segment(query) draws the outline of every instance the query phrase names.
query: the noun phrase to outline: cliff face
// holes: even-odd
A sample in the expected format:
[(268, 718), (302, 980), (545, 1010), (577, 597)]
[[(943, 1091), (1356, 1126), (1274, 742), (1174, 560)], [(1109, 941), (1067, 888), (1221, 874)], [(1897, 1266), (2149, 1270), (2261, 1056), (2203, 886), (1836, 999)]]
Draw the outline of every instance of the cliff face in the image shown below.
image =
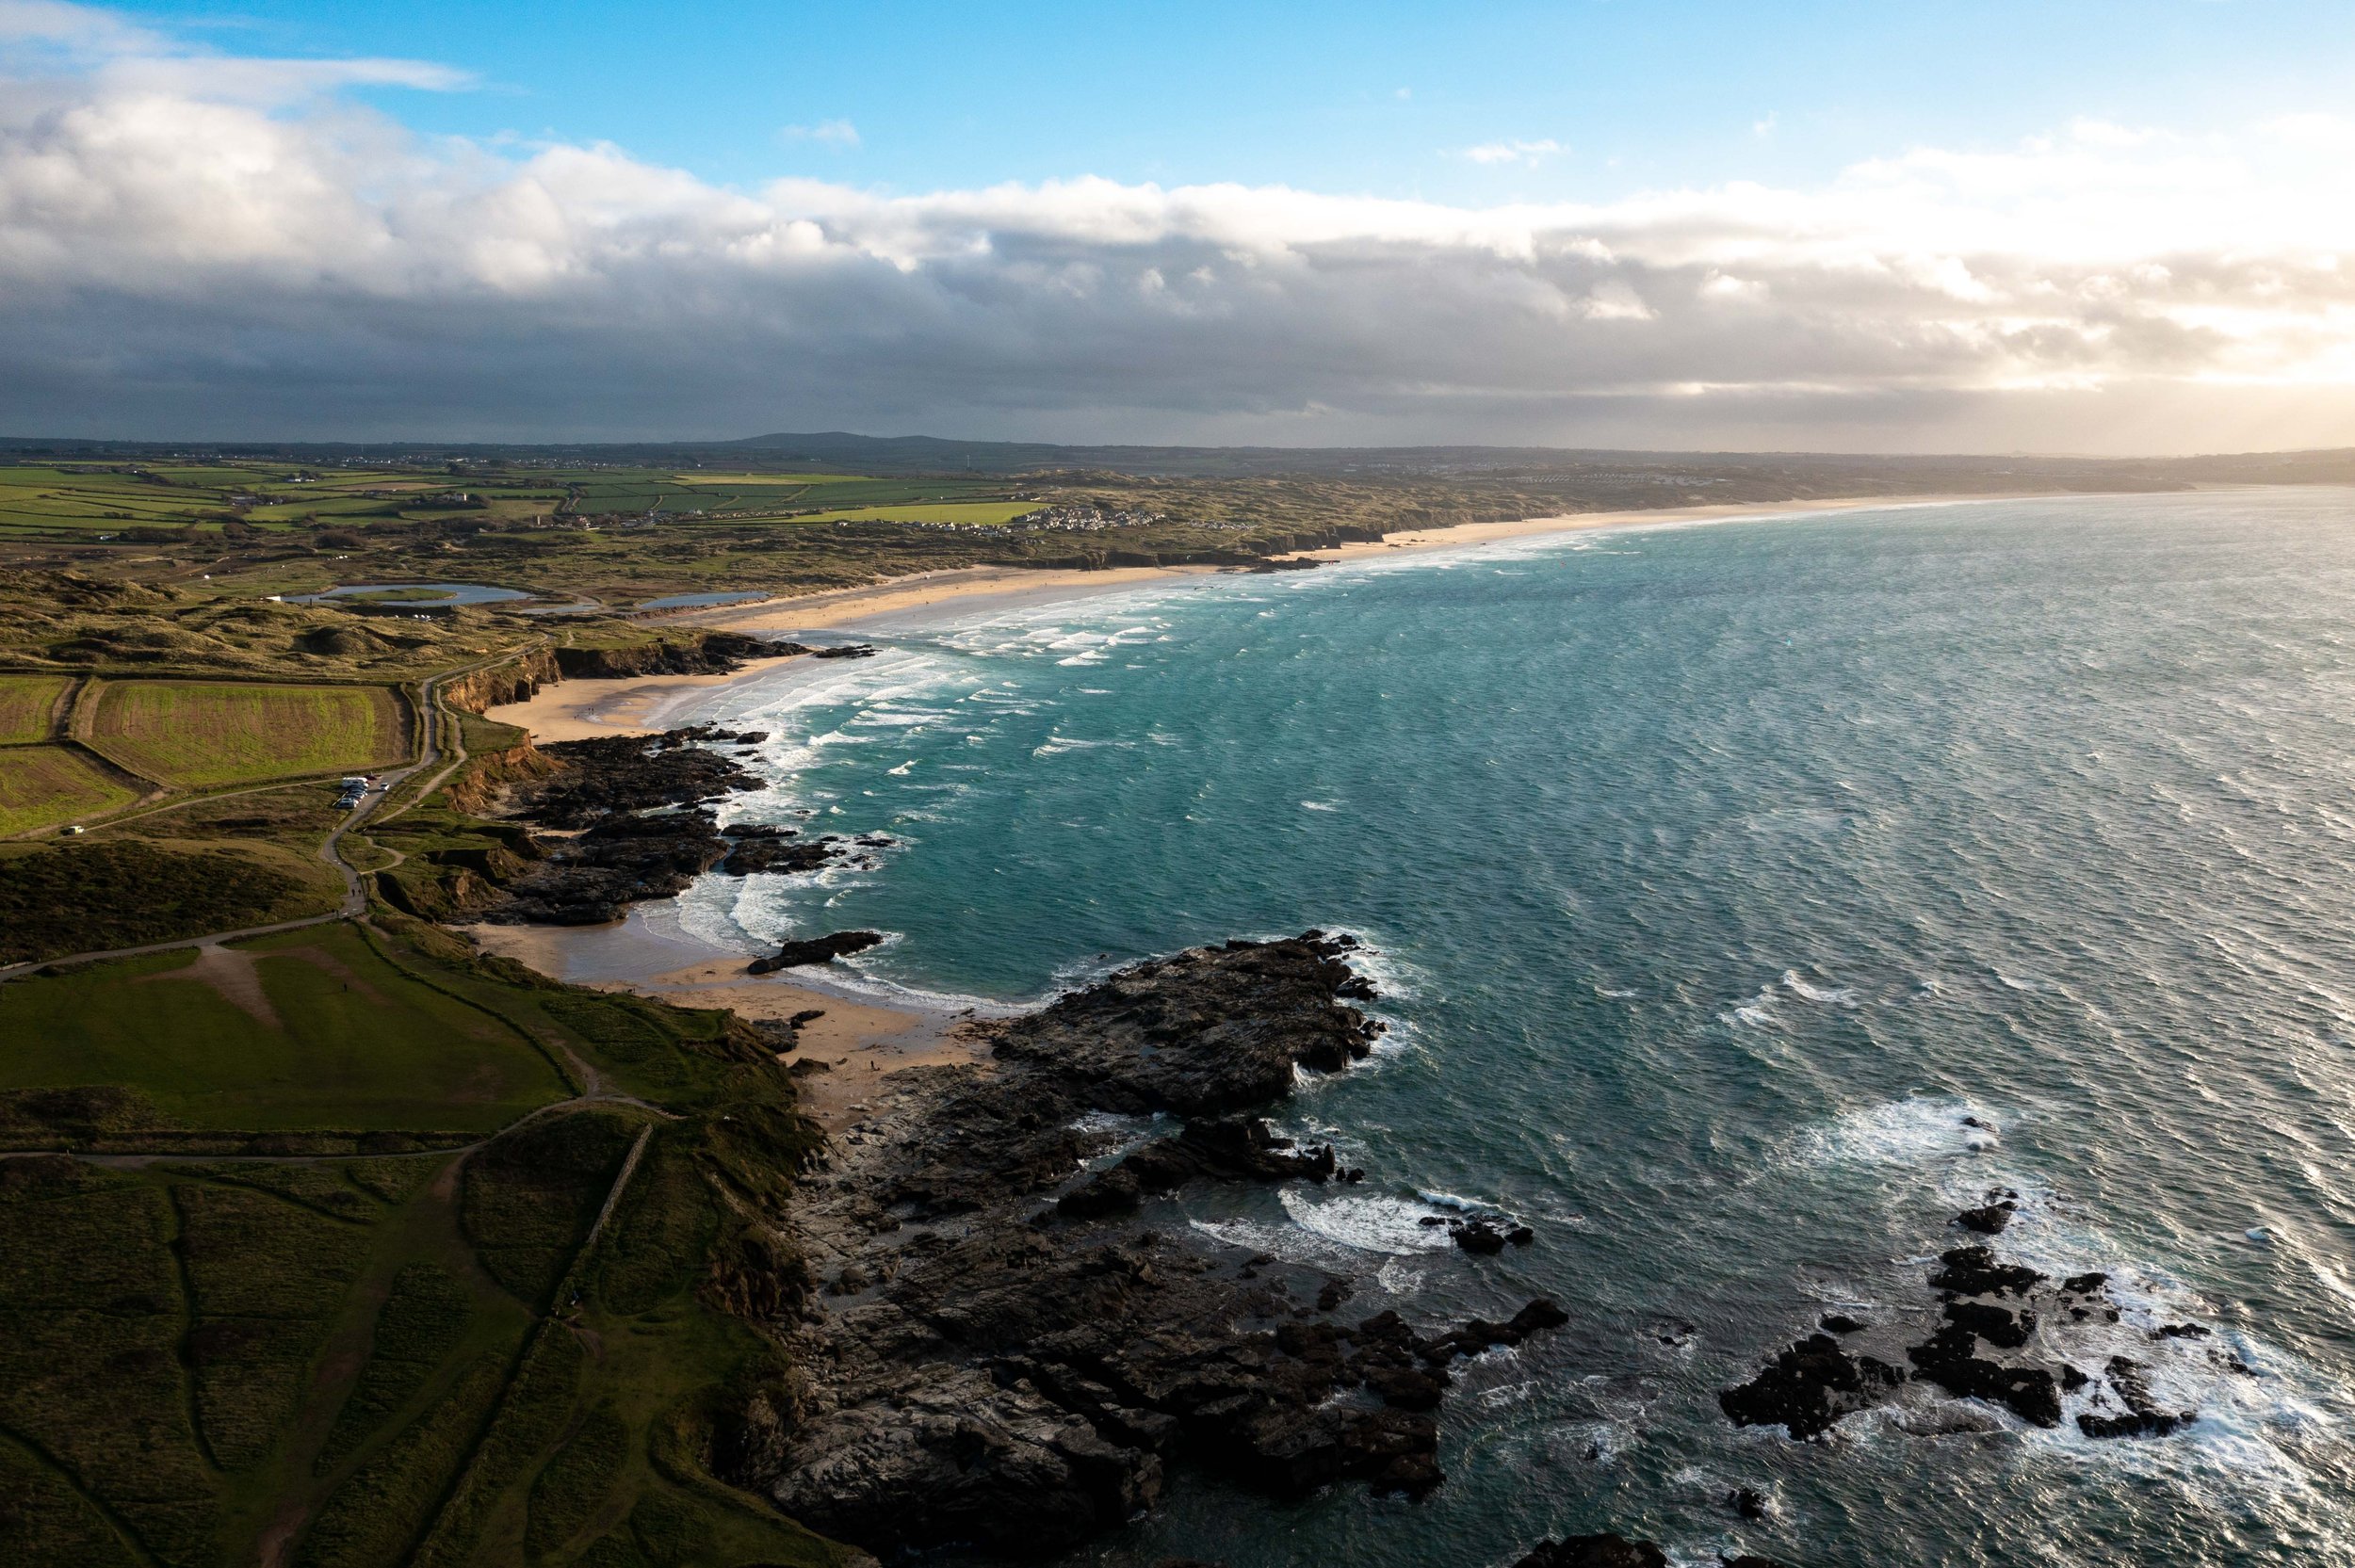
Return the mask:
[(656, 674), (711, 674), (731, 672), (746, 659), (804, 651), (797, 645), (776, 644), (727, 631), (707, 631), (683, 641), (664, 641), (611, 648), (557, 648), (552, 653), (559, 678), (582, 679), (622, 678)]
[(796, 644), (773, 644), (730, 631), (706, 631), (683, 639), (609, 648), (542, 648), (530, 650), (505, 663), (447, 680), (440, 690), (448, 704), (479, 714), (495, 706), (530, 700), (542, 687), (565, 679), (609, 679), (658, 674), (703, 674), (730, 672), (745, 659), (804, 651)]
[(478, 753), (470, 756), (466, 767), (445, 786), (444, 797), (451, 809), (472, 816), (490, 816), (496, 807), (500, 786), (517, 782), (547, 778), (562, 770), (562, 765), (528, 741), (522, 745), (493, 752)]
[(448, 705), (481, 715), (493, 706), (529, 700), (544, 686), (563, 678), (552, 652), (545, 649), (532, 649), (503, 664), (453, 678), (441, 685), (441, 696)]

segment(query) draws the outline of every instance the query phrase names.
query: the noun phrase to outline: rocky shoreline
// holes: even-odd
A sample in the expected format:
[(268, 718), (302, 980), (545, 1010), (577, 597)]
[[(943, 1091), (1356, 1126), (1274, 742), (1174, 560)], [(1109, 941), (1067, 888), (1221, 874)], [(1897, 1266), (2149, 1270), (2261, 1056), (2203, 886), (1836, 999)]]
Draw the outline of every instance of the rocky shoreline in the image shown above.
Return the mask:
[(712, 803), (764, 784), (717, 746), (751, 747), (768, 736), (697, 724), (650, 736), (620, 736), (551, 743), (537, 750), (549, 765), (541, 776), (509, 785), (505, 817), (531, 829), (536, 861), (512, 870), (478, 917), (493, 923), (580, 926), (619, 921), (632, 903), (674, 897), (709, 870), (731, 876), (806, 873), (843, 864), (869, 864), (866, 855), (893, 842), (873, 833), (853, 841), (836, 834), (804, 835), (799, 828), (766, 824), (719, 824)]
[[(1021, 1558), (1064, 1549), (1119, 1525), (1158, 1499), (1172, 1469), (1188, 1465), (1279, 1496), (1347, 1480), (1414, 1497), (1442, 1483), (1435, 1417), (1455, 1361), (1559, 1327), (1566, 1315), (1540, 1299), (1498, 1320), (1421, 1330), (1391, 1312), (1350, 1316), (1351, 1280), (1153, 1225), (1137, 1210), (1160, 1194), (1236, 1182), (1347, 1181), (1329, 1149), (1296, 1149), (1257, 1118), (1290, 1093), (1296, 1071), (1339, 1072), (1369, 1052), (1380, 1027), (1346, 1000), (1371, 992), (1345, 961), (1355, 943), (1311, 931), (1294, 939), (1199, 948), (1131, 967), (1023, 1018), (971, 1026), (990, 1059), (977, 1067), (912, 1070), (831, 1148), (827, 1167), (806, 1179), (792, 1216), (794, 1265), (771, 1269), (775, 1322), (797, 1376), (754, 1398), (729, 1463), (734, 1475), (817, 1529), (882, 1555), (953, 1543)], [(1103, 1115), (1157, 1117), (1157, 1135), (1128, 1150), (1096, 1123)]]

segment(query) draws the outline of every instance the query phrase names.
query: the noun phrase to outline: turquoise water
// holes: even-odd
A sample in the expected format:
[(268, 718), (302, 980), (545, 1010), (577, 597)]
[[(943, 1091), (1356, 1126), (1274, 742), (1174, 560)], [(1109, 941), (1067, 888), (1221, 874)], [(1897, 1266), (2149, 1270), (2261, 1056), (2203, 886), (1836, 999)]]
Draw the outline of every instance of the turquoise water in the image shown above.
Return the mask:
[[(1231, 935), (1340, 928), (1371, 941), (1393, 1043), (1362, 1070), (1309, 1087), (1291, 1116), (1372, 1174), (1347, 1194), (1227, 1193), (1157, 1219), (1352, 1273), (1361, 1305), (1436, 1319), (1554, 1295), (1575, 1328), (1469, 1367), (1443, 1415), (1449, 1485), (1421, 1507), (1340, 1492), (1281, 1507), (1197, 1483), (1083, 1560), (1488, 1564), (1566, 1528), (1648, 1534), (1692, 1563), (1738, 1547), (1809, 1565), (2355, 1561), (2355, 495), (2306, 491), (1989, 504), (1575, 536), (1276, 577), (1225, 577), (896, 631), (880, 656), (728, 691), (702, 715), (776, 730), (761, 759), (778, 785), (739, 812), (900, 838), (876, 871), (703, 883), (679, 913), (690, 930), (749, 949), (784, 934), (871, 925), (895, 936), (855, 965), (872, 986), (1020, 1001), (1131, 958)], [(2116, 1275), (2125, 1320), (2046, 1347), (2087, 1368), (2127, 1352), (2198, 1422), (2168, 1439), (2098, 1442), (1952, 1405), (1853, 1419), (1818, 1446), (1727, 1425), (1713, 1398), (1837, 1304), (1879, 1322), (1926, 1325), (1923, 1258), (1957, 1241), (1949, 1216), (1997, 1183), (2025, 1198), (2004, 1249), (2051, 1271)], [(1495, 1204), (1535, 1224), (1536, 1247), (1487, 1261), (1437, 1249), (1414, 1219), (1448, 1198)], [(1770, 1492), (1777, 1519), (1745, 1526), (1723, 1503), (1737, 1483)], [(2190, 1317), (2215, 1340), (2152, 1342), (2148, 1329)]]

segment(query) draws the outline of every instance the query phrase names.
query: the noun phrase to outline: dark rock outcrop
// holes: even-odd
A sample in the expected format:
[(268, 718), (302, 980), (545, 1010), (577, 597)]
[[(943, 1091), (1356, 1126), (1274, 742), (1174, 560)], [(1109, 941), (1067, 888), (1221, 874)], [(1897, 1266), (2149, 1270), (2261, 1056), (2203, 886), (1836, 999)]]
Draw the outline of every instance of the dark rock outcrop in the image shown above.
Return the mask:
[(1941, 1254), (1941, 1269), (1930, 1277), (1931, 1287), (1964, 1295), (2025, 1294), (2045, 1276), (2023, 1266), (1999, 1264), (1990, 1249), (1981, 1245), (1954, 1249)]
[(1975, 1355), (1977, 1334), (1964, 1322), (1951, 1321), (1923, 1344), (1908, 1348), (1907, 1353), (1921, 1378), (1959, 1398), (1971, 1398), (2002, 1404), (2031, 1424), (2048, 1428), (2059, 1425), (2061, 1413), (2060, 1391), (2054, 1374), (2045, 1368), (2011, 1366)]
[(879, 945), (885, 939), (882, 933), (869, 930), (855, 930), (831, 933), (818, 938), (786, 942), (776, 955), (753, 961), (747, 967), (747, 973), (761, 975), (786, 968), (823, 964)]
[[(1064, 1549), (1153, 1504), (1172, 1464), (1196, 1464), (1278, 1496), (1346, 1480), (1413, 1496), (1441, 1483), (1435, 1417), (1454, 1361), (1558, 1327), (1567, 1317), (1552, 1302), (1530, 1302), (1509, 1319), (1421, 1334), (1392, 1312), (1338, 1321), (1348, 1284), (1302, 1266), (1138, 1229), (1130, 1212), (1148, 1198), (1195, 1181), (1332, 1180), (1340, 1172), (1330, 1148), (1297, 1148), (1248, 1112), (1288, 1093), (1295, 1068), (1339, 1068), (1363, 1053), (1372, 1028), (1338, 996), (1350, 977), (1340, 942), (1314, 937), (1194, 950), (1127, 970), (1027, 1018), (975, 1027), (995, 1049), (992, 1070), (928, 1069), (899, 1111), (879, 1112), (836, 1153), (837, 1179), (800, 1211), (803, 1249), (845, 1288), (781, 1325), (802, 1381), (789, 1400), (752, 1411), (738, 1474), (810, 1526), (880, 1554), (959, 1541), (1010, 1556)], [(1094, 1176), (1074, 1180), (1112, 1139), (1081, 1119), (1098, 1111), (1175, 1113), (1192, 1119)]]
[(1843, 1416), (1876, 1402), (1880, 1391), (1903, 1382), (1903, 1372), (1871, 1356), (1850, 1357), (1830, 1335), (1818, 1333), (1792, 1345), (1748, 1383), (1719, 1394), (1720, 1408), (1738, 1426), (1782, 1424), (1794, 1439), (1819, 1436)]

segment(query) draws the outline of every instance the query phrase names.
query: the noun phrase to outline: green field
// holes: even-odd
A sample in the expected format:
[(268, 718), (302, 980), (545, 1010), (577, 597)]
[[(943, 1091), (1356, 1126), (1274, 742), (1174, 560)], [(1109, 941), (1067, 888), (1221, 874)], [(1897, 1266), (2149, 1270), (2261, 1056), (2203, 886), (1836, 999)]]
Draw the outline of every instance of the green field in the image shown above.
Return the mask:
[(0, 988), (0, 1090), (113, 1085), (144, 1094), (165, 1124), (185, 1128), (277, 1130), (297, 1128), (471, 1130), (495, 1127), (567, 1091), (550, 1060), (506, 1021), (436, 991), (388, 963), (353, 926), (331, 924), (197, 955), (193, 950), (124, 961)]
[[(12, 1142), (155, 1148), (258, 1133), (237, 1152), (123, 1170), (51, 1156), (0, 1160), (0, 1560), (69, 1568), (227, 1568), (268, 1557), (291, 1568), (643, 1564), (673, 1568), (839, 1568), (850, 1557), (709, 1473), (717, 1431), (755, 1390), (779, 1388), (788, 1371), (768, 1337), (719, 1309), (709, 1293), (809, 1289), (806, 1267), (747, 1236), (742, 1206), (780, 1204), (817, 1138), (792, 1112), (790, 1081), (728, 1015), (556, 986), (416, 923), (386, 915), (379, 927), (333, 924), (195, 958), (185, 952), (0, 984), (0, 1128)], [(526, 1031), (670, 1108), (581, 1105), (517, 1118), (571, 1091)], [(418, 1147), (428, 1134), (457, 1140), (506, 1127), (462, 1149)]]
[(1036, 502), (985, 501), (870, 506), (827, 511), (793, 518), (799, 524), (888, 521), (946, 523), (968, 525), (999, 525), (1038, 508)]
[(155, 681), (108, 682), (97, 693), (86, 737), (92, 748), (133, 772), (179, 788), (214, 787), (398, 763), (409, 753), (410, 740), (402, 706), (384, 687)]
[(53, 675), (0, 675), (0, 745), (37, 742), (48, 739), (54, 731), (53, 713), (57, 699), (69, 683), (69, 677)]
[(137, 791), (78, 751), (62, 745), (18, 745), (0, 748), (0, 837), (68, 823), (130, 804), (138, 798)]

